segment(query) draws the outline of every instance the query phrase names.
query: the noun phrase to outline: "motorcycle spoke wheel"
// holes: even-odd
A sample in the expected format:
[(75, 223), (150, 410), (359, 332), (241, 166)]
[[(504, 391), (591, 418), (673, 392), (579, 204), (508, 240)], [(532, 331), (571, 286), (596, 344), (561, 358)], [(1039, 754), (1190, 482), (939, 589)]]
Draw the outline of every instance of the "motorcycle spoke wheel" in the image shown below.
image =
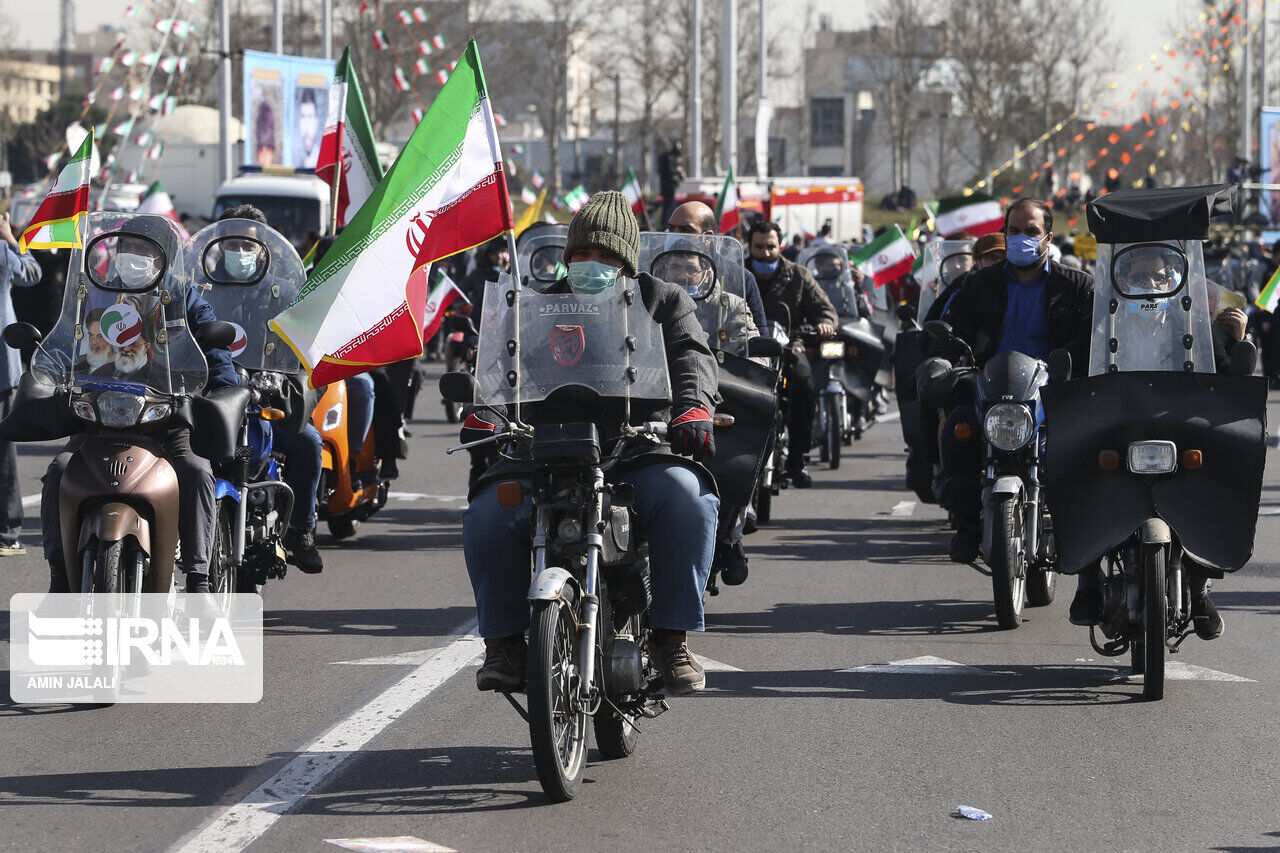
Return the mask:
[(1164, 694), (1165, 666), (1165, 644), (1167, 633), (1166, 572), (1166, 549), (1157, 545), (1144, 545), (1142, 549), (1143, 594), (1142, 625), (1143, 697), (1149, 700), (1161, 700)]
[(994, 527), (991, 543), (991, 554), (987, 555), (987, 561), (992, 571), (992, 583), (998, 625), (1005, 630), (1017, 628), (1020, 624), (1026, 589), (1026, 569), (1023, 542), (1023, 506), (1020, 497), (1011, 497), (1001, 500), (991, 511), (995, 514), (991, 521)]
[(214, 537), (211, 550), (209, 569), (210, 590), (220, 611), (225, 614), (230, 614), (232, 595), (238, 591), (238, 573), (234, 561), (232, 535), (232, 517), (235, 510), (233, 505), (223, 502), (219, 503), (215, 520)]
[(581, 787), (586, 761), (586, 712), (579, 709), (576, 697), (578, 682), (576, 675), (576, 632), (567, 602), (558, 600), (536, 602), (530, 627), (527, 691), (531, 745), (538, 777), (543, 790), (555, 802), (565, 802), (576, 796)]

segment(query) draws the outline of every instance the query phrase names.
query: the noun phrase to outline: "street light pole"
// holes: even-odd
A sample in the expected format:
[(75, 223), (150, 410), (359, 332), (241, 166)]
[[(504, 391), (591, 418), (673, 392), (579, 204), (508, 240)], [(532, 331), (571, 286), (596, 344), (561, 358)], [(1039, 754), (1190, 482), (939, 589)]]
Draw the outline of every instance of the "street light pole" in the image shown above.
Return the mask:
[(615, 182), (620, 183), (622, 179), (621, 167), (622, 159), (620, 145), (620, 115), (621, 101), (620, 74), (616, 73), (612, 75), (615, 91), (614, 107), (613, 136), (614, 158), (613, 170), (615, 177)]
[(737, 174), (737, 14), (737, 0), (723, 0), (722, 48), (723, 100), (723, 126), (722, 133), (725, 168)]
[(322, 24), (323, 58), (331, 61), (333, 58), (333, 0), (322, 0)]
[(232, 116), (231, 107), (232, 72), (230, 50), (230, 23), (229, 0), (219, 0), (219, 52), (220, 56), (219, 73), (219, 121), (221, 178), (224, 182), (232, 178), (233, 168), (231, 129)]
[(703, 157), (702, 144), (702, 103), (700, 73), (701, 41), (701, 0), (692, 0), (691, 65), (690, 78), (691, 88), (690, 144), (689, 173), (695, 179), (701, 178)]

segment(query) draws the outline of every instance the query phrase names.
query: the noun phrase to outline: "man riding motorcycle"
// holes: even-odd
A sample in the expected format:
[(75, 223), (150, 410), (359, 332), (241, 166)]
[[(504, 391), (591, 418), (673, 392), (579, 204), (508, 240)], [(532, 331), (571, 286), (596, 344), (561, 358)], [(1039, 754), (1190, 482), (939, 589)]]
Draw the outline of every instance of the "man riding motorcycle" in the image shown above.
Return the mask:
[[(822, 339), (833, 337), (838, 314), (810, 272), (781, 256), (781, 228), (775, 221), (758, 221), (748, 231), (749, 249), (748, 267), (759, 283), (768, 321), (779, 323), (791, 333), (804, 324), (813, 325)], [(806, 468), (804, 451), (810, 447), (816, 390), (813, 385), (812, 370), (807, 358), (797, 355), (788, 358), (784, 370), (790, 394), (791, 407), (788, 426), (791, 437), (791, 446), (799, 450), (789, 457), (790, 476), (797, 488), (809, 488), (813, 482)]]
[[(620, 274), (637, 278), (644, 306), (662, 329), (674, 404), (661, 410), (633, 413), (633, 421), (669, 420), (668, 438), (673, 452), (698, 459), (714, 456), (711, 410), (717, 401), (715, 363), (695, 315), (693, 301), (678, 287), (636, 271), (640, 230), (623, 194), (611, 191), (597, 194), (573, 217), (563, 255), (569, 274), (548, 291), (589, 296), (615, 286)], [(685, 632), (703, 630), (702, 592), (709, 576), (719, 502), (710, 479), (700, 467), (677, 458), (661, 447), (621, 463), (612, 475), (635, 485), (635, 511), (651, 547), (653, 643), (650, 652), (671, 695), (685, 695), (704, 687), (704, 668), (688, 650)], [(486, 643), (486, 658), (476, 678), (481, 690), (514, 690), (525, 679), (531, 540), (529, 503), (514, 507), (500, 506), (497, 480), (529, 475), (500, 460), (474, 487), (463, 520), (464, 551), (477, 605), (480, 632)], [(562, 399), (521, 407), (521, 419), (534, 425), (587, 419), (598, 421), (602, 436), (617, 436), (617, 420), (610, 411), (584, 412), (593, 404)], [(495, 427), (472, 412), (463, 428), (464, 441), (492, 434)]]
[[(164, 454), (177, 476), (181, 498), (178, 509), (181, 544), (181, 567), (185, 570), (187, 592), (209, 593), (208, 568), (213, 530), (214, 480), (210, 462), (192, 453), (189, 428), (175, 423), (166, 430), (163, 441)], [(174, 228), (165, 217), (139, 214), (122, 225), (108, 285), (122, 291), (144, 286), (160, 276), (181, 275), (182, 248)], [(43, 478), (41, 513), (44, 549), (50, 568), (50, 592), (70, 592), (63, 552), (59, 497), (62, 475), (75, 450), (84, 443), (84, 435), (73, 436), (50, 464)], [(229, 349), (213, 347), (206, 354), (210, 376), (205, 391), (239, 385)], [(208, 303), (192, 288), (186, 288), (185, 310), (193, 336), (217, 319)]]
[[(703, 234), (718, 234), (717, 220), (714, 213), (709, 206), (701, 202), (691, 201), (680, 205), (673, 212), (666, 225), (666, 231), (670, 233)], [(749, 275), (744, 282), (744, 297), (750, 311), (752, 320), (758, 329), (766, 328), (766, 315), (759, 287), (754, 277)]]
[[(1032, 198), (1019, 198), (1005, 212), (1006, 262), (967, 274), (962, 280), (947, 317), (957, 335), (971, 347), (979, 370), (993, 355), (1014, 350), (1044, 360), (1052, 349), (1068, 349), (1079, 366), (1087, 359), (1092, 319), (1092, 276), (1048, 260), (1053, 233), (1053, 210), (1048, 204)], [(955, 562), (967, 563), (977, 559), (981, 544), (981, 431), (975, 406), (964, 402), (951, 410), (941, 435), (940, 453), (944, 479), (940, 501), (954, 513), (958, 528), (951, 542), (950, 557)]]

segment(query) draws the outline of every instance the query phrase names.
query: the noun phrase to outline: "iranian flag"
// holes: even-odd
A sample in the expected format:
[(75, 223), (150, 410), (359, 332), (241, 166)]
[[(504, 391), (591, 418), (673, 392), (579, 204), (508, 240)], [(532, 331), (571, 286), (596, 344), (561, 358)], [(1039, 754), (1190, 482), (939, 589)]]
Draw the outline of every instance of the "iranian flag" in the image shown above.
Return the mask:
[(886, 231), (867, 246), (851, 255), (851, 262), (865, 274), (872, 277), (876, 286), (880, 286), (904, 276), (911, 271), (916, 258), (914, 248), (898, 226), (894, 225), (892, 229)]
[(330, 87), (328, 113), (316, 169), (317, 176), (336, 188), (336, 224), (341, 227), (346, 225), (369, 197), (383, 177), (382, 168), (377, 158), (374, 137), (355, 67), (351, 62), (348, 47), (344, 52), (336, 68), (334, 80)]
[(589, 195), (581, 184), (563, 195), (563, 203), (568, 207), (571, 212), (576, 213), (585, 205), (589, 198)]
[(740, 223), (739, 198), (733, 173), (732, 166), (727, 175), (718, 200), (715, 213), (718, 224), (718, 231), (722, 234), (727, 233)]
[(427, 321), (427, 270), (430, 263), (480, 244), (513, 227), (500, 147), (474, 39), (468, 44), (456, 72), (435, 99), (396, 162), (318, 264), (294, 303), (270, 323), (273, 329), (290, 344), (308, 370), (313, 388), (380, 366), (420, 355)]
[(644, 200), (640, 185), (633, 169), (628, 167), (626, 181), (621, 189), (623, 193), (630, 205), (633, 212), (638, 215), (645, 210)]
[(1255, 300), (1255, 305), (1261, 309), (1270, 313), (1275, 313), (1280, 299), (1280, 267), (1275, 272)]
[(423, 341), (427, 341), (436, 333), (449, 307), (456, 301), (460, 299), (465, 303), (470, 304), (463, 293), (448, 275), (441, 271), (436, 285), (427, 298), (424, 315), (426, 319), (426, 324), (423, 330), (422, 337)]
[(71, 248), (82, 248), (78, 224), (80, 218), (88, 212), (92, 153), (94, 134), (91, 130), (85, 137), (76, 153), (60, 173), (56, 181), (19, 238), (19, 251), (25, 253), (28, 249)]
[(938, 201), (934, 210), (936, 231), (945, 238), (963, 232), (975, 237), (1000, 231), (1003, 227), (1003, 215), (998, 201), (981, 193), (975, 193), (968, 196), (944, 198)]
[(160, 180), (155, 180), (143, 195), (137, 209), (138, 213), (155, 214), (169, 218), (178, 225), (185, 232), (174, 207), (171, 198), (163, 188)]

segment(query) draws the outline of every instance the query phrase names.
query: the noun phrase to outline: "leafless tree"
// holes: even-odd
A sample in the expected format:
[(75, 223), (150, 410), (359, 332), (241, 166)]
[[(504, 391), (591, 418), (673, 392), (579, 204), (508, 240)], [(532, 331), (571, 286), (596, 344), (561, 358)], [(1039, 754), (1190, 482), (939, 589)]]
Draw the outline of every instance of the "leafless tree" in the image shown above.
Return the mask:
[[(929, 5), (923, 0), (880, 0), (872, 15), (877, 24), (870, 34), (869, 45), (876, 55), (867, 57), (875, 80), (881, 89), (881, 100), (888, 129), (893, 167), (893, 183), (894, 187), (907, 185), (913, 133), (921, 117), (917, 106), (921, 84), (926, 71), (943, 56), (946, 46), (946, 29), (931, 22), (928, 13)], [(930, 115), (927, 122), (941, 122), (938, 117)]]

